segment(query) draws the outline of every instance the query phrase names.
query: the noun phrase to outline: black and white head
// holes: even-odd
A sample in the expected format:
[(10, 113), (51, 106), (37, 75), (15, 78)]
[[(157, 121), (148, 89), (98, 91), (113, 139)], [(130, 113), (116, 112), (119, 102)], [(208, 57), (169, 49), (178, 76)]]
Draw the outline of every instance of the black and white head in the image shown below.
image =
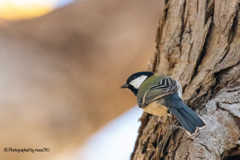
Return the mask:
[(138, 92), (138, 90), (139, 88), (142, 83), (148, 78), (153, 75), (155, 74), (151, 72), (138, 72), (133, 74), (127, 79), (126, 84), (122, 85), (121, 88), (127, 88), (131, 90), (136, 96)]

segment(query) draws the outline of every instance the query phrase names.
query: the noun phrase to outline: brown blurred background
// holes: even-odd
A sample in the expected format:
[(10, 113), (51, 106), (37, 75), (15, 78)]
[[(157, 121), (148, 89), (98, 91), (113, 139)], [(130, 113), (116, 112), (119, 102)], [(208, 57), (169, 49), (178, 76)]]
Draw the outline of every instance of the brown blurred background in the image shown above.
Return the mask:
[[(125, 89), (120, 91), (120, 87), (131, 73), (142, 70), (146, 70), (146, 65), (154, 53), (156, 28), (159, 15), (160, 1), (118, 0), (113, 1), (107, 0), (88, 0), (86, 1), (78, 1), (40, 17), (32, 19), (17, 21), (11, 21), (1, 20), (0, 33), (0, 88), (1, 92), (0, 101), (0, 124), (1, 128), (0, 137), (0, 159), (58, 159), (68, 157), (94, 133), (107, 123), (135, 105), (135, 99), (131, 93), (127, 94)], [(52, 150), (47, 153), (23, 153), (7, 153), (2, 150), (6, 147), (19, 148), (41, 148), (48, 147)]]

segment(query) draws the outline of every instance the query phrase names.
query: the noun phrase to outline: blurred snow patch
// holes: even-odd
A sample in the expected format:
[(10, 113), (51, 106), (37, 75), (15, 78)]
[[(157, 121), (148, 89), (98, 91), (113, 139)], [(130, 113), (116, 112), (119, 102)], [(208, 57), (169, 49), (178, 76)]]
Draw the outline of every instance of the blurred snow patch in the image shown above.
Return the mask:
[(130, 156), (133, 150), (135, 142), (137, 136), (137, 132), (140, 124), (138, 120), (142, 113), (142, 110), (137, 107), (135, 107), (130, 110), (121, 116), (114, 120), (108, 124), (102, 129), (99, 132), (92, 136), (85, 146), (85, 147), (81, 148), (77, 153), (74, 159), (75, 160), (125, 160), (130, 159)]

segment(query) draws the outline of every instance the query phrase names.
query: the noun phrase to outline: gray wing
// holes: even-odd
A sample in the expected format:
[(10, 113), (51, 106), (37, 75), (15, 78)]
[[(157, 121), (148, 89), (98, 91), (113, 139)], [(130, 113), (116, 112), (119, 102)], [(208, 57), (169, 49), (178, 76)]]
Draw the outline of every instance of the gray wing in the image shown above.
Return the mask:
[(171, 94), (177, 92), (179, 88), (178, 87), (177, 82), (169, 77), (167, 77), (160, 80), (157, 85), (155, 85), (148, 90), (144, 95), (140, 101), (139, 104), (140, 102), (139, 106), (144, 107), (145, 107), (152, 102), (166, 95)]

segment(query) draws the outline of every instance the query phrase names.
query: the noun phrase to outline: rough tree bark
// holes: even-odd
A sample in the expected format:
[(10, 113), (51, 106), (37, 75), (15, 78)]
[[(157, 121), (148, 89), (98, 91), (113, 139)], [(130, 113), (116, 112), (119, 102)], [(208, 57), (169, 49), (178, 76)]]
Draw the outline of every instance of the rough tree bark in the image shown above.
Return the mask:
[[(157, 44), (154, 56), (149, 65), (149, 69), (157, 73), (169, 75), (180, 82), (183, 87), (183, 98), (187, 105), (197, 112), (205, 119), (207, 126), (201, 130), (194, 136), (190, 136), (181, 129), (174, 128), (169, 131), (169, 121), (155, 116), (144, 113), (140, 119), (141, 123), (134, 150), (131, 156), (131, 160), (139, 160), (144, 159), (148, 160), (171, 159), (177, 160), (182, 159), (189, 159), (193, 160), (204, 159), (240, 159), (240, 95), (240, 55), (239, 51), (240, 47), (239, 16), (240, 2), (237, 0), (220, 0), (216, 1), (212, 0), (165, 0), (162, 7), (156, 39)], [(175, 120), (174, 125), (179, 125)]]

